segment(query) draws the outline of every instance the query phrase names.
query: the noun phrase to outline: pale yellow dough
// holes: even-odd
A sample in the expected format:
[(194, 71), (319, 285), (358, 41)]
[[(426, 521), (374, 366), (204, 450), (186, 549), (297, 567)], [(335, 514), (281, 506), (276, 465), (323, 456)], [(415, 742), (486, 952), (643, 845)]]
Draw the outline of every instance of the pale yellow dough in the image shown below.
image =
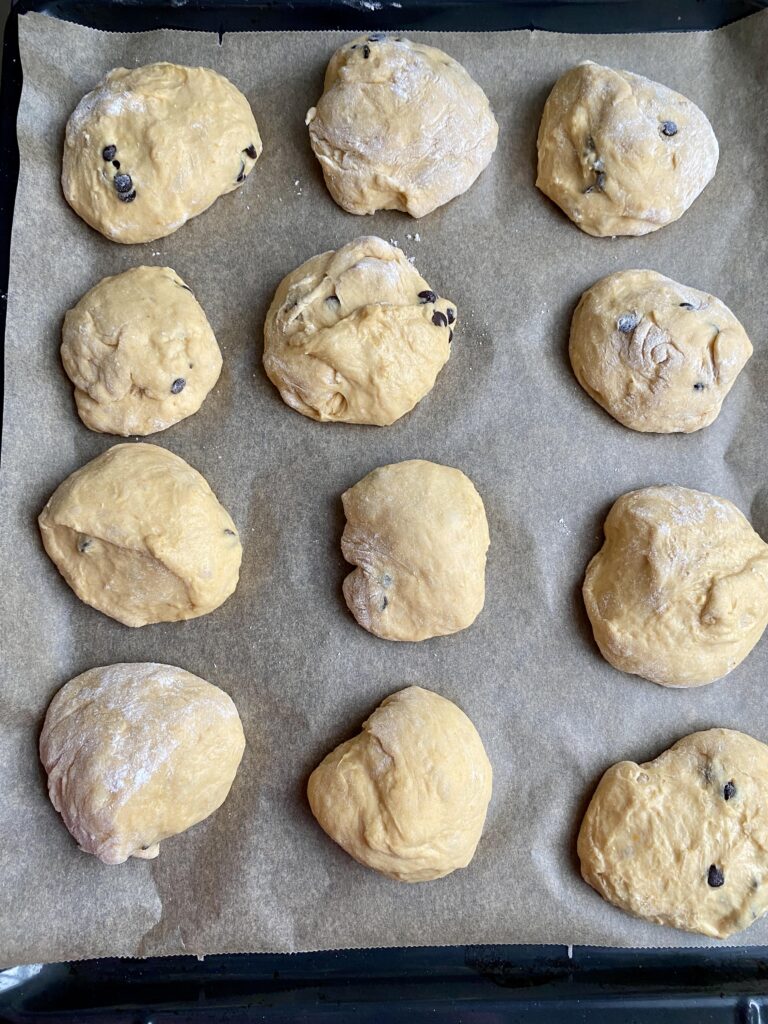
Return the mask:
[(432, 692), (413, 685), (389, 696), (363, 724), (362, 732), (330, 753), (313, 772), (308, 782), (308, 797), (313, 814), (327, 834), (357, 861), (397, 881), (416, 882), (440, 878), (470, 863), (480, 839), (492, 790), (492, 769), (480, 737), (471, 721), (454, 703)]
[(115, 68), (82, 99), (67, 122), (61, 183), (68, 203), (87, 223), (110, 239), (122, 243), (146, 242), (171, 234), (191, 218), (205, 211), (218, 197), (239, 187), (253, 168), (263, 146), (248, 100), (230, 81), (211, 69), (159, 63), (133, 69)]
[(311, 146), (321, 165), (329, 193), (340, 206), (352, 214), (371, 214), (380, 209), (395, 209), (419, 218), (466, 191), (488, 164), (497, 145), (498, 127), (485, 93), (460, 64), (437, 48), (384, 36), (361, 37), (341, 47), (331, 59), (326, 72), (323, 96), (307, 115)]
[(40, 755), (47, 774), (50, 800), (81, 849), (108, 864), (120, 864), (131, 856), (148, 860), (158, 855), (160, 842), (191, 827), (213, 813), (227, 798), (245, 747), (243, 729), (234, 703), (223, 690), (178, 667), (151, 663), (122, 663), (91, 669), (62, 686), (50, 704), (40, 739)]
[(400, 641), (417, 641), (453, 633), (470, 626), (483, 608), (485, 593), (485, 568), (489, 534), (483, 502), (471, 481), (459, 470), (418, 459), (377, 468), (341, 496), (347, 521), (341, 543), (344, 558), (359, 567), (344, 579), (343, 590), (347, 605), (360, 625), (381, 638)]
[(92, 430), (125, 436), (149, 434), (163, 430), (196, 412), (218, 379), (223, 362), (216, 339), (203, 310), (184, 281), (171, 268), (141, 266), (102, 280), (65, 314), (61, 351), (65, 371), (75, 386), (75, 399), (81, 420)]
[(572, 319), (570, 338), (570, 358), (577, 379), (587, 393), (617, 420), (633, 430), (652, 432), (693, 432), (715, 421), (724, 399), (753, 350), (745, 330), (727, 306), (714, 296), (677, 283), (651, 270), (625, 270), (603, 278), (583, 294)]
[(721, 678), (734, 669), (756, 645), (768, 623), (768, 545), (755, 532), (740, 511), (727, 499), (677, 486), (657, 486), (626, 493), (614, 504), (605, 522), (605, 544), (588, 566), (582, 592), (597, 643), (604, 657), (618, 669), (669, 687), (701, 686)]
[(68, 477), (52, 495), (38, 519), (45, 549), (79, 599), (128, 626), (196, 618), (217, 608), (236, 590), (242, 550), (236, 527), (201, 474), (176, 455), (155, 445), (126, 443), (115, 446)]
[(634, 915), (656, 923), (724, 939), (752, 924), (768, 906), (768, 819), (765, 791), (768, 784), (768, 747), (745, 734), (727, 729), (713, 729), (688, 735), (651, 762), (638, 765), (627, 760), (611, 767), (600, 781), (581, 826), (577, 847), (584, 879), (606, 900)]
[(267, 315), (264, 331), (264, 367), (287, 405), (315, 420), (388, 425), (410, 411), (431, 389), (442, 366), (448, 361), (457, 312), (450, 300), (439, 298), (398, 248), (377, 237), (361, 237), (337, 250), (315, 256), (288, 275), (280, 284)]
[(538, 136), (538, 188), (554, 201), (579, 228), (593, 236), (644, 235), (680, 218), (715, 174), (719, 152), (716, 137), (706, 116), (693, 102), (663, 85), (627, 71), (616, 70), (586, 61), (566, 72), (555, 85), (546, 102)]

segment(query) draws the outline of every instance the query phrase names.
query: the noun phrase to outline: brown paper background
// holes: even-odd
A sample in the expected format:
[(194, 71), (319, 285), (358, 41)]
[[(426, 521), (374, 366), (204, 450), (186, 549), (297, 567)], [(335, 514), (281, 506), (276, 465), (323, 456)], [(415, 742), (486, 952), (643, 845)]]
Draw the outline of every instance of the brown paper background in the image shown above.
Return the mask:
[[(217, 36), (168, 30), (130, 35), (100, 33), (33, 14), (20, 19), (24, 88), (18, 122), (21, 168), (14, 227), (7, 337), (2, 480), (2, 726), (0, 733), (0, 964), (85, 957), (421, 944), (546, 942), (641, 946), (710, 944), (705, 940), (631, 919), (602, 901), (579, 877), (573, 844), (580, 817), (602, 771), (616, 760), (650, 758), (689, 731), (715, 726), (743, 729), (768, 742), (768, 637), (725, 681), (690, 691), (667, 690), (617, 672), (600, 660), (578, 591), (586, 562), (599, 546), (601, 522), (617, 495), (639, 486), (672, 481), (728, 496), (768, 538), (768, 357), (766, 350), (768, 239), (768, 17), (765, 12), (712, 34), (573, 36), (540, 33), (430, 34), (428, 39), (460, 60), (486, 89), (502, 130), (493, 163), (468, 193), (418, 222), (394, 212), (358, 219), (337, 208), (325, 190), (302, 119), (320, 94), (325, 63), (348, 33), (248, 33)], [(226, 359), (222, 379), (197, 415), (150, 439), (178, 453), (203, 473), (241, 528), (245, 552), (240, 588), (220, 610), (196, 621), (129, 630), (76, 600), (41, 549), (34, 518), (62, 478), (117, 441), (81, 426), (58, 355), (61, 316), (97, 279), (141, 263), (173, 266), (191, 286), (210, 318)], [(79, 852), (47, 800), (35, 745), (47, 702), (64, 681), (94, 665), (131, 660), (177, 663), (226, 689), (238, 704), (249, 742), (229, 801), (208, 821), (162, 845), (159, 860), (109, 867)], [(283, 275), (310, 256), (366, 233), (397, 239), (433, 287), (457, 303), (461, 317), (450, 360), (433, 391), (412, 414), (388, 429), (316, 424), (285, 408), (261, 369), (261, 327), (272, 293)], [(246, 185), (165, 240), (127, 247), (108, 242), (78, 219), (61, 198), (59, 175), (64, 122), (81, 96), (112, 66), (164, 60), (215, 67), (245, 92), (254, 108), (266, 149)], [(392, 882), (354, 863), (316, 827), (303, 797), (307, 774), (390, 692), (413, 682), (433, 688), (464, 707), (483, 736), (496, 776), (484, 837), (471, 867), (436, 882), (411, 886)], [(597, 240), (579, 232), (534, 188), (536, 131), (544, 99), (558, 75), (584, 57), (633, 70), (685, 92), (709, 114), (722, 147), (717, 177), (680, 221), (642, 239)], [(355, 625), (341, 598), (341, 492), (377, 465), (416, 456), (458, 466), (472, 477), (485, 501), (491, 532), (485, 611), (469, 631), (415, 645), (382, 642)], [(617, 425), (580, 390), (566, 361), (569, 317), (581, 292), (606, 272), (645, 265), (722, 298), (744, 322), (756, 349), (714, 426), (692, 436), (643, 436)], [(768, 919), (733, 940), (768, 944)]]

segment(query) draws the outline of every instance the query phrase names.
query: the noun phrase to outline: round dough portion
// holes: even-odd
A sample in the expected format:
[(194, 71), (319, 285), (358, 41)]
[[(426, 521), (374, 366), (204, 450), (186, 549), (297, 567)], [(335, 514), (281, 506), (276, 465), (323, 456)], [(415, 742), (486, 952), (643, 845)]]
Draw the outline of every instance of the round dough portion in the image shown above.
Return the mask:
[(57, 693), (49, 707), (40, 739), (40, 756), (47, 773), (50, 800), (81, 849), (108, 864), (119, 864), (131, 857), (150, 859), (158, 855), (160, 842), (191, 827), (213, 813), (226, 799), (243, 755), (245, 740), (237, 709), (225, 691), (178, 667), (151, 663), (122, 663), (91, 669), (68, 682)]
[(400, 641), (415, 641), (454, 633), (471, 625), (484, 605), (486, 553), (490, 542), (484, 503), (470, 480), (459, 470), (418, 459), (377, 468), (341, 496), (347, 521), (340, 543), (345, 560), (358, 566), (343, 582), (343, 592), (349, 609), (361, 626), (381, 638)]
[(593, 236), (644, 235), (680, 218), (715, 175), (719, 153), (717, 140), (706, 116), (693, 102), (663, 85), (627, 71), (616, 70), (586, 61), (569, 70), (557, 81), (546, 102), (538, 136), (538, 174), (536, 185), (582, 230)]
[(451, 300), (439, 298), (398, 248), (377, 237), (361, 237), (337, 250), (315, 256), (288, 275), (279, 285), (265, 322), (264, 367), (286, 404), (313, 420), (389, 425), (411, 410), (431, 389), (440, 370), (449, 357), (457, 311)]
[(768, 907), (768, 811), (764, 797), (768, 779), (768, 746), (743, 733), (725, 729), (713, 729), (688, 735), (654, 760), (641, 765), (626, 760), (611, 767), (600, 781), (581, 826), (577, 846), (583, 878), (606, 900), (629, 913), (652, 922), (723, 939), (751, 925)]
[(176, 455), (152, 444), (118, 444), (70, 475), (56, 490), (38, 518), (44, 548), (79, 599), (128, 626), (195, 618), (216, 609), (234, 592), (238, 581), (242, 550), (236, 527), (201, 474)]
[(669, 687), (701, 686), (721, 678), (734, 669), (752, 650), (768, 623), (768, 545), (757, 535), (741, 512), (727, 499), (677, 486), (657, 486), (626, 493), (614, 504), (605, 522), (605, 543), (588, 567), (582, 593), (600, 652), (615, 668)]
[(308, 797), (313, 814), (326, 833), (357, 861), (397, 881), (416, 882), (440, 878), (470, 863), (480, 839), (492, 790), (492, 769), (480, 737), (470, 719), (451, 701), (415, 685), (390, 695), (363, 724), (361, 733), (333, 750), (310, 775)]
[(335, 202), (352, 214), (371, 214), (380, 209), (395, 209), (419, 218), (466, 191), (488, 164), (497, 145), (498, 127), (485, 94), (460, 64), (439, 49), (405, 40), (376, 35), (358, 38), (340, 48), (332, 57), (326, 71), (323, 96), (307, 115), (311, 146), (322, 167), (326, 184)]
[(251, 171), (263, 148), (253, 113), (245, 96), (223, 76), (208, 68), (187, 67), (165, 62), (131, 69), (119, 68), (111, 70), (95, 89), (84, 96), (67, 122), (61, 183), (68, 203), (88, 224), (113, 241), (124, 243), (148, 242), (168, 235), (205, 210), (220, 196), (239, 187)]
[(65, 371), (75, 386), (75, 398), (80, 419), (92, 430), (121, 435), (146, 435), (165, 429), (196, 412), (220, 376), (222, 358), (216, 339), (202, 308), (184, 282), (171, 268), (141, 266), (102, 280), (65, 314), (61, 351)]
[(583, 294), (572, 319), (570, 339), (570, 359), (577, 379), (590, 396), (618, 421), (631, 429), (648, 432), (693, 432), (715, 421), (724, 399), (753, 350), (745, 330), (727, 306), (712, 295), (690, 288), (650, 270), (624, 270), (602, 279)]

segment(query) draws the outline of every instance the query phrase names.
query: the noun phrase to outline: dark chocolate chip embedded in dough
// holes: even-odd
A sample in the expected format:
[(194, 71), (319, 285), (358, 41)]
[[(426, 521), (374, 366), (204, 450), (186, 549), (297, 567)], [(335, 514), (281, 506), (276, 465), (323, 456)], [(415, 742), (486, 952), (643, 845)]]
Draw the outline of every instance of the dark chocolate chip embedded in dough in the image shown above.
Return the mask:
[(381, 609), (383, 611), (387, 608), (388, 604), (388, 599), (386, 595), (384, 595), (382, 600), (382, 604)]
[(112, 163), (113, 167), (118, 170), (120, 169), (120, 161), (116, 160), (113, 160)]
[(92, 538), (82, 535), (78, 539), (77, 544), (77, 548), (80, 553), (85, 553), (92, 544)]
[(449, 333), (449, 344), (452, 343), (453, 338), (453, 334), (454, 334), (453, 330), (450, 330)]
[(117, 192), (121, 194), (129, 193), (133, 187), (132, 177), (127, 173), (116, 174), (113, 180), (114, 186)]
[(448, 324), (450, 325), (454, 323), (456, 318), (455, 311), (451, 308), (446, 309), (446, 315)]
[(135, 199), (137, 194), (135, 189), (129, 193), (118, 193), (118, 198), (123, 202), (127, 203), (131, 202)]
[(246, 175), (245, 174), (245, 165), (242, 161), (240, 171), (237, 176), (236, 181), (238, 183), (242, 183), (245, 179)]
[(634, 312), (620, 316), (618, 319), (617, 324), (619, 331), (626, 334), (633, 332), (639, 322), (640, 318), (638, 314)]
[(695, 310), (696, 308), (692, 303), (686, 302), (682, 302), (678, 304), (682, 308), (689, 310)]
[(234, 536), (236, 536), (236, 532), (228, 528), (225, 528), (224, 531), (225, 535)]
[(104, 161), (108, 162), (112, 160), (115, 156), (117, 150), (115, 145), (108, 145), (103, 149), (102, 154)]
[(661, 131), (664, 136), (671, 137), (677, 134), (678, 130), (678, 125), (673, 121), (667, 120), (661, 123)]
[(603, 191), (605, 186), (606, 180), (606, 176), (605, 172), (601, 171), (597, 174), (595, 185), (599, 191)]
[(713, 864), (710, 866), (708, 871), (707, 882), (710, 887), (717, 888), (722, 886), (725, 880), (724, 873), (722, 869)]
[(257, 157), (257, 151), (254, 145), (250, 144), (244, 151), (249, 158), (255, 160)]
[(185, 378), (179, 377), (172, 382), (171, 389), (171, 394), (179, 394), (184, 388), (186, 386), (186, 382)]
[(367, 60), (370, 56), (370, 48), (367, 44), (363, 46), (363, 57)]
[(334, 307), (340, 307), (340, 300), (336, 294), (333, 294), (326, 297), (325, 302)]
[(705, 390), (705, 384), (701, 382), (698, 382), (693, 385), (694, 390), (701, 391)]
[(422, 303), (426, 304), (435, 303), (437, 296), (433, 291), (429, 290), (425, 290), (418, 293), (418, 296)]
[(435, 310), (432, 316), (432, 323), (439, 327), (448, 327), (448, 321), (445, 315), (442, 312)]
[(736, 788), (735, 784), (733, 780), (729, 780), (723, 787), (723, 796), (726, 801), (730, 800), (734, 796), (736, 792)]

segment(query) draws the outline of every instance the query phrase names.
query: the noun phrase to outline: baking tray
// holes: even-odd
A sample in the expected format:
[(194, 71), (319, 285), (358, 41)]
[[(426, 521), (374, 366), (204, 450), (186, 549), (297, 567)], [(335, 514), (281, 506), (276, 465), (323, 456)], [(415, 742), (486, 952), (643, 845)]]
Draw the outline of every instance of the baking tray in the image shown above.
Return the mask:
[[(392, 949), (312, 953), (90, 960), (67, 964), (29, 965), (0, 972), (0, 1022), (126, 1022), (148, 1024), (164, 1021), (379, 1021), (411, 1020), (489, 1022), (673, 1022), (677, 1024), (768, 1023), (768, 947), (679, 950), (618, 950), (577, 947), (519, 945)], [(17, 0), (5, 29), (0, 100), (0, 336), (4, 337), (12, 218), (18, 171), (15, 123), (22, 83), (18, 44), (18, 19), (31, 10), (104, 30), (140, 31), (156, 27), (215, 31), (308, 29), (375, 30), (494, 30), (531, 28), (578, 32), (684, 31), (719, 27), (768, 5), (768, 0), (578, 0), (527, 2), (500, 0), (255, 0)]]

